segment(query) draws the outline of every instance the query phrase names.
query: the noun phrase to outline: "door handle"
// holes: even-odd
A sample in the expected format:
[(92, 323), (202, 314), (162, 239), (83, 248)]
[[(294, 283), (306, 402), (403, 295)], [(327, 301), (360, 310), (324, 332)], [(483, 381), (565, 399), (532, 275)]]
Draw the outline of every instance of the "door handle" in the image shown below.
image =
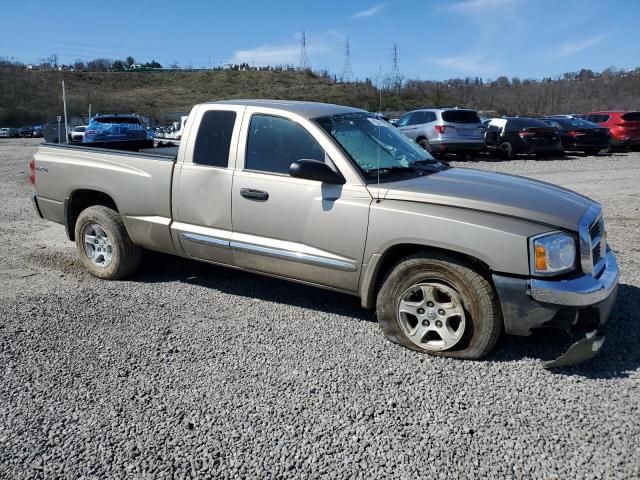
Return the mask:
[(242, 188), (240, 191), (241, 196), (248, 199), (255, 200), (264, 201), (268, 200), (269, 196), (268, 192), (252, 189), (246, 188)]

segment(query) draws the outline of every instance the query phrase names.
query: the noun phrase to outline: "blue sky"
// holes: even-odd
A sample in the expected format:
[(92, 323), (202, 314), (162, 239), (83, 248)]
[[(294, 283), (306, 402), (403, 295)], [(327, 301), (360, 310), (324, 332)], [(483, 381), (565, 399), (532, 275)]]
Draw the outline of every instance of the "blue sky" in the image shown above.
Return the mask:
[(601, 70), (607, 67), (634, 68), (640, 65), (640, 0), (417, 0), (373, 1), (358, 0), (288, 1), (281, 0), (207, 1), (77, 1), (23, 0), (6, 2), (0, 12), (0, 55), (29, 63), (54, 53), (65, 63), (99, 57), (123, 58), (130, 54), (138, 61), (157, 60), (166, 65), (176, 61), (180, 66), (206, 67), (228, 62), (246, 61), (251, 64), (298, 64), (300, 53), (300, 31), (306, 30), (308, 56), (313, 69), (326, 69), (339, 75), (343, 71), (345, 40), (350, 39), (353, 76), (375, 78), (379, 72), (390, 72), (393, 44), (398, 43), (400, 72), (407, 78), (436, 79), (470, 76), (493, 78), (501, 75), (537, 78), (585, 68)]

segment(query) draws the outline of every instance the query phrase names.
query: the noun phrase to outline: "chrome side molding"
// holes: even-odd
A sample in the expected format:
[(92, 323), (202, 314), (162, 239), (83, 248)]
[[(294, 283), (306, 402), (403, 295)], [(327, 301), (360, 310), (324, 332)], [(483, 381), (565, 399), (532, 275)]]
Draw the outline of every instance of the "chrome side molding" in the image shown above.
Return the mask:
[(224, 248), (230, 248), (238, 251), (291, 261), (343, 271), (356, 271), (357, 267), (354, 263), (347, 260), (332, 258), (291, 250), (257, 245), (244, 242), (232, 241), (226, 239), (200, 234), (185, 232), (181, 232), (180, 235), (183, 239), (206, 245)]
[(230, 243), (228, 239), (224, 239), (210, 236), (185, 232), (183, 232), (179, 235), (183, 238), (197, 243), (211, 246), (224, 247), (229, 248)]

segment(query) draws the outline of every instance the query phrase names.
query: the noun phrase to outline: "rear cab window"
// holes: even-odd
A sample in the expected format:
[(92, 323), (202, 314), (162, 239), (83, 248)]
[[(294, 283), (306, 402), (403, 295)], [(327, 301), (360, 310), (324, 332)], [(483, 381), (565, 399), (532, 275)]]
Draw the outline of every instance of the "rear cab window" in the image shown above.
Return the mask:
[(202, 117), (196, 138), (193, 157), (193, 163), (197, 164), (224, 168), (228, 167), (229, 154), (232, 136), (236, 118), (236, 112), (232, 111), (218, 110), (211, 110), (205, 112)]
[(481, 123), (480, 119), (476, 111), (470, 110), (448, 110), (442, 112), (441, 116), (443, 121), (453, 123), (464, 123), (468, 124), (477, 123), (477, 124)]

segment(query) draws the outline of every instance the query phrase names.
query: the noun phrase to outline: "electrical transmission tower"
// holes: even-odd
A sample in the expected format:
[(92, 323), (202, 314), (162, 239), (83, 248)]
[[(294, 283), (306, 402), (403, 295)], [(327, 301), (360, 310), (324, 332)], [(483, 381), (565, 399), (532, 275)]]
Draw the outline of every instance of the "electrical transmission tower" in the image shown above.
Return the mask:
[(399, 64), (398, 60), (399, 56), (399, 52), (397, 43), (395, 43), (393, 47), (392, 60), (392, 67), (391, 80), (394, 88), (399, 89), (401, 85), (401, 81), (402, 81), (399, 69)]
[(309, 59), (307, 54), (306, 37), (306, 33), (303, 29), (301, 36), (301, 50), (299, 66), (299, 70), (311, 69)]
[(353, 74), (352, 70), (351, 61), (350, 40), (348, 36), (345, 42), (345, 61), (344, 68), (342, 76), (342, 82), (351, 82)]

